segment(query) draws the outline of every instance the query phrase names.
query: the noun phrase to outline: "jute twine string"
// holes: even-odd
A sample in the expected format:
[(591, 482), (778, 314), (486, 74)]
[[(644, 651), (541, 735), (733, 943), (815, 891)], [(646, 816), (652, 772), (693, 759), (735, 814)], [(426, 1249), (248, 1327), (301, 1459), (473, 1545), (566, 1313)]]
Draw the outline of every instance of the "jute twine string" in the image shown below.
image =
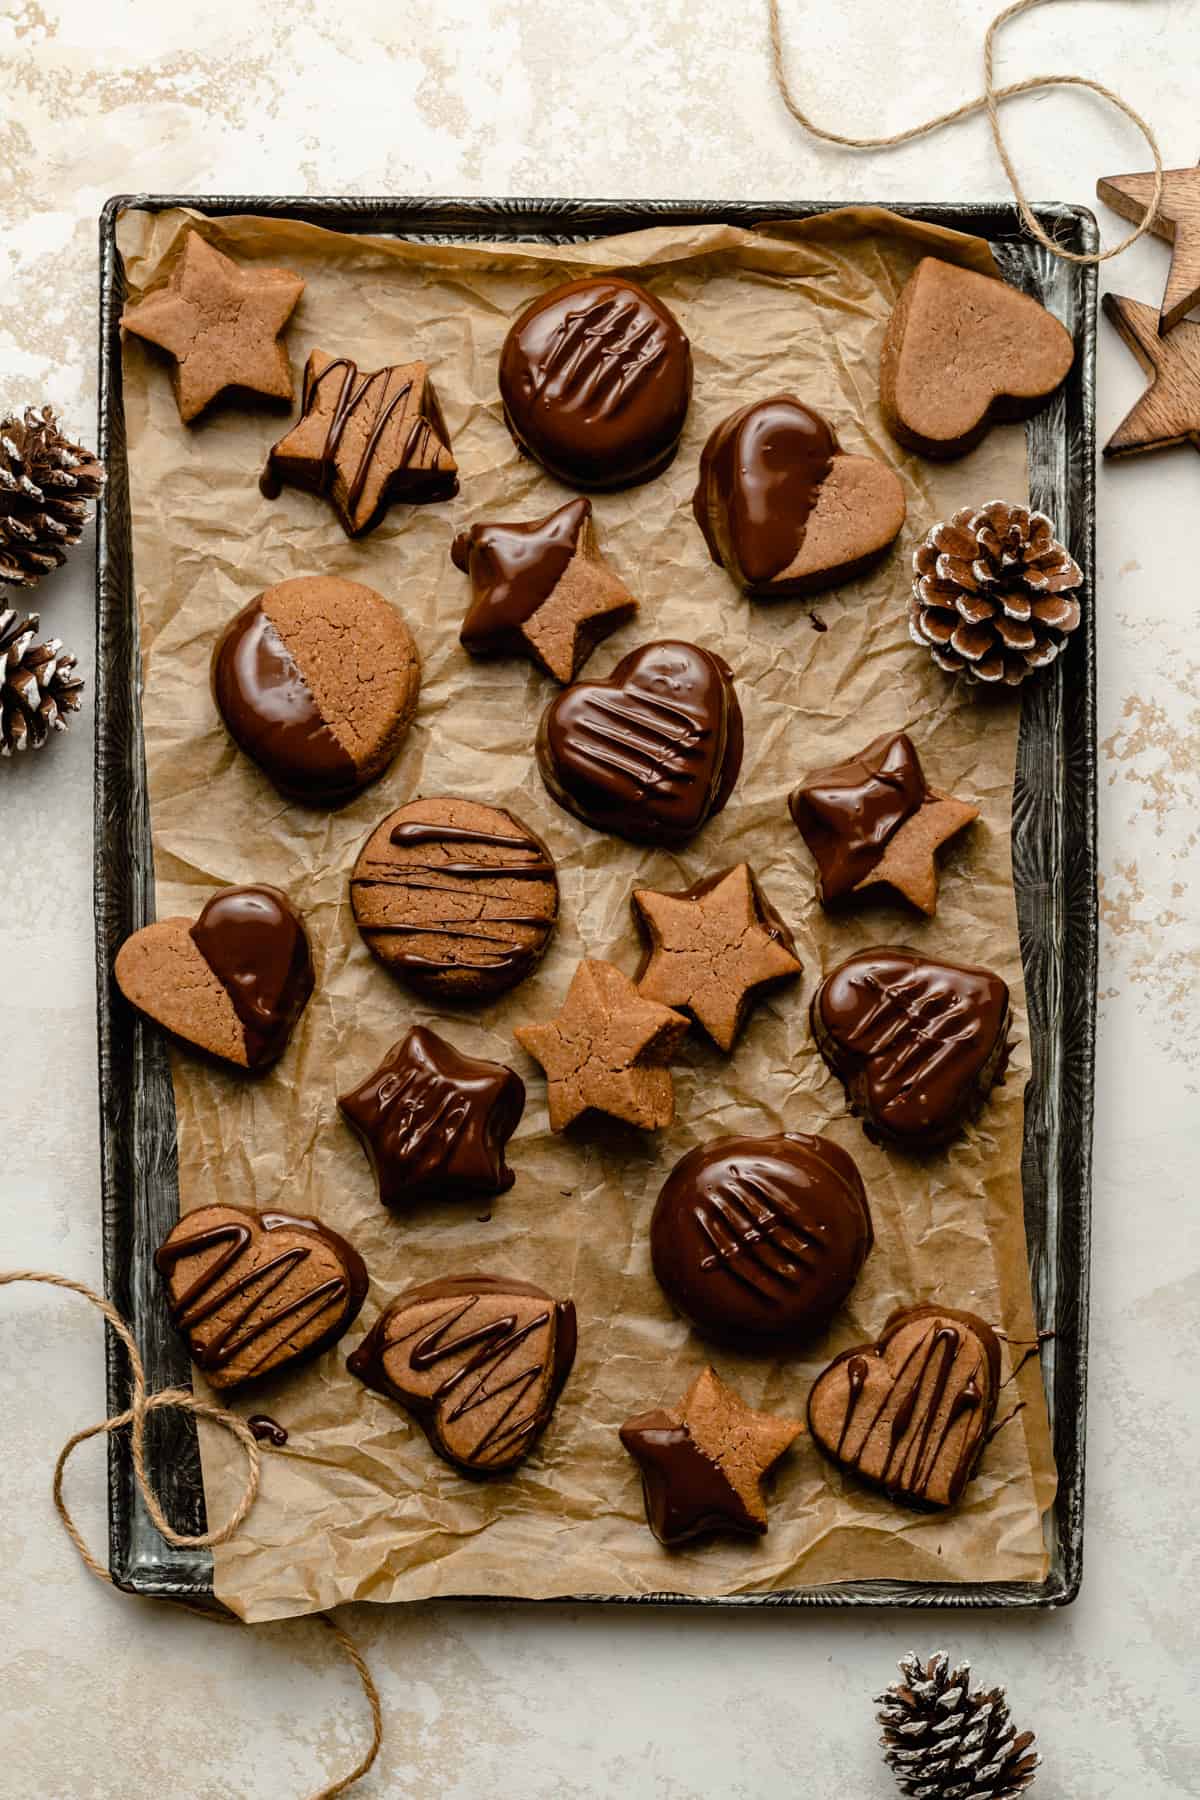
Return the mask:
[[(120, 1340), (130, 1361), (131, 1406), (123, 1411), (70, 1436), (56, 1460), (52, 1492), (57, 1515), (86, 1568), (96, 1578), (111, 1585), (110, 1572), (95, 1558), (64, 1501), (63, 1484), (67, 1461), (80, 1445), (99, 1435), (128, 1429), (136, 1484), (157, 1531), (175, 1547), (210, 1548), (231, 1539), (247, 1517), (257, 1497), (261, 1472), (261, 1452), (249, 1426), (237, 1415), (196, 1397), (186, 1389), (170, 1388), (147, 1394), (143, 1362), (128, 1326), (110, 1302), (79, 1281), (41, 1270), (0, 1271), (0, 1286), (32, 1282), (76, 1293), (101, 1312)], [(145, 1467), (145, 1423), (149, 1412), (171, 1407), (211, 1421), (232, 1434), (246, 1455), (246, 1485), (236, 1506), (224, 1523), (204, 1533), (190, 1536), (178, 1533), (166, 1518)], [(311, 1800), (331, 1800), (352, 1788), (374, 1765), (382, 1745), (383, 1727), (380, 1696), (369, 1669), (353, 1640), (328, 1613), (315, 1614), (356, 1672), (372, 1714), (372, 1739), (367, 1752), (347, 1775), (315, 1792)], [(231, 1615), (218, 1613), (180, 1601), (189, 1610), (219, 1624), (239, 1624)]]
[[(1030, 234), (1050, 252), (1066, 261), (1081, 264), (1098, 264), (1122, 253), (1149, 230), (1160, 205), (1163, 189), (1163, 160), (1151, 125), (1123, 98), (1104, 84), (1080, 75), (1036, 75), (997, 88), (994, 76), (995, 39), (1004, 25), (1047, 0), (1014, 0), (991, 21), (984, 40), (984, 94), (895, 134), (880, 136), (851, 136), (819, 126), (798, 101), (786, 69), (779, 0), (768, 0), (773, 75), (785, 105), (799, 124), (811, 134), (827, 142), (854, 149), (876, 149), (896, 146), (932, 133), (984, 110), (987, 116), (995, 145), (1023, 220)], [(1138, 128), (1152, 153), (1155, 175), (1152, 197), (1142, 221), (1118, 243), (1094, 252), (1072, 252), (1053, 240), (1035, 217), (1019, 179), (1001, 129), (999, 102), (1037, 90), (1060, 87), (1084, 88), (1112, 104)]]

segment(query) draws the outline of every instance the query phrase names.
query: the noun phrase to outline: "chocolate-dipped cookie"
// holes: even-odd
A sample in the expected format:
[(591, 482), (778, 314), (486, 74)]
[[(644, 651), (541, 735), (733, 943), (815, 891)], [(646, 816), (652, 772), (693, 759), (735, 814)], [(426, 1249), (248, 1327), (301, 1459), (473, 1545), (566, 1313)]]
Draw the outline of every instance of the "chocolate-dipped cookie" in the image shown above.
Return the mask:
[(675, 894), (637, 888), (630, 902), (646, 946), (637, 978), (638, 990), (648, 998), (689, 1013), (723, 1051), (729, 1052), (757, 998), (803, 972), (791, 932), (763, 894), (749, 865), (742, 863), (712, 875)]
[(436, 1454), (468, 1475), (481, 1476), (510, 1471), (531, 1451), (547, 1425), (574, 1361), (577, 1318), (572, 1300), (556, 1300), (533, 1284), (488, 1274), (441, 1278), (405, 1291), (386, 1309), (346, 1366), (368, 1386), (405, 1407), (419, 1422)]
[(947, 1142), (975, 1115), (1003, 1073), (1008, 1054), (1009, 992), (1003, 979), (986, 969), (940, 961), (904, 947), (880, 946), (853, 954), (824, 978), (811, 1003), (811, 1024), (819, 1051), (845, 1087), (852, 1111), (861, 1114), (867, 1134), (908, 1149), (932, 1148)]
[(377, 1069), (337, 1103), (361, 1140), (377, 1177), (381, 1204), (400, 1210), (428, 1198), (493, 1196), (508, 1191), (515, 1179), (504, 1158), (505, 1146), (520, 1120), (525, 1105), (525, 1084), (508, 1066), (465, 1055), (428, 1027), (416, 1026), (390, 1050)]
[(558, 287), (530, 304), (510, 328), (501, 351), (499, 381), (506, 421), (518, 447), (567, 484), (588, 490), (627, 487), (657, 475), (674, 456), (688, 411), (692, 378), (691, 347), (676, 318), (663, 303), (645, 289), (619, 276), (581, 278)]
[(209, 900), (195, 922), (179, 915), (155, 922), (134, 933), (122, 946), (115, 961), (115, 977), (123, 994), (136, 1008), (184, 1042), (236, 1066), (258, 1073), (280, 1058), (312, 992), (315, 978), (304, 922), (283, 893), (267, 885), (222, 889)]
[(165, 1285), (172, 1322), (187, 1340), (191, 1356), (212, 1386), (223, 1389), (257, 1379), (321, 1352), (337, 1341), (357, 1316), (368, 1289), (367, 1271), (356, 1251), (345, 1239), (316, 1220), (274, 1212), (260, 1213), (228, 1205), (209, 1205), (183, 1217), (156, 1252), (155, 1263)]
[(712, 557), (750, 595), (765, 598), (800, 596), (832, 587), (866, 570), (894, 541), (906, 520), (904, 489), (895, 471), (879, 459), (843, 452), (832, 429), (823, 417), (790, 395), (782, 394), (742, 407), (714, 429), (703, 450), (692, 509)]
[(722, 1383), (710, 1367), (700, 1372), (677, 1408), (657, 1409), (631, 1418), (619, 1429), (621, 1442), (640, 1468), (647, 1524), (664, 1547), (673, 1548), (702, 1536), (726, 1532), (753, 1536), (765, 1533), (768, 1523), (762, 1480), (804, 1428), (799, 1421), (751, 1410), (734, 1390)]
[(827, 908), (877, 886), (888, 886), (927, 915), (935, 913), (938, 887), (936, 855), (940, 847), (979, 816), (978, 808), (927, 787), (916, 749), (905, 733), (884, 733), (846, 761), (811, 771), (788, 799), (791, 815), (816, 863), (820, 899)]
[(724, 807), (737, 780), (743, 753), (742, 717), (730, 669), (721, 657), (684, 641), (662, 641), (645, 645), (623, 657), (607, 679), (574, 683), (547, 705), (539, 726), (536, 755), (546, 789), (560, 805), (596, 829), (644, 843), (681, 844)]
[(288, 580), (265, 590), (231, 619), (215, 646), (211, 668), (214, 699), (231, 737), (287, 797), (312, 804), (341, 804), (380, 775), (395, 757), (415, 712), (420, 686), (420, 659), (414, 640), (397, 610), (373, 589), (335, 577), (323, 576)]
[(650, 1240), (654, 1273), (671, 1302), (703, 1334), (748, 1350), (795, 1342), (821, 1330), (853, 1287), (874, 1239), (864, 1186), (854, 1161), (830, 1139), (787, 1132), (779, 1135), (722, 1137), (697, 1146), (677, 1163), (660, 1191), (651, 1221)]
[(259, 487), (266, 498), (277, 498), (284, 484), (328, 499), (347, 536), (360, 536), (377, 524), (391, 503), (423, 504), (451, 498), (458, 490), (457, 469), (447, 429), (426, 362), (416, 361), (362, 373), (354, 359), (312, 350), (305, 369), (300, 420), (270, 449)]
[(454, 565), (470, 576), (472, 601), (460, 632), (460, 641), (473, 657), (524, 655), (563, 684), (572, 680), (596, 644), (633, 616), (638, 603), (606, 562), (598, 547), (590, 501), (580, 496), (543, 518), (519, 523), (477, 523), (455, 537), (451, 553)]
[(554, 862), (544, 842), (508, 810), (458, 796), (414, 800), (383, 820), (363, 846), (351, 876), (351, 902), (357, 926), (373, 955), (416, 990), (433, 998), (487, 998), (508, 990), (528, 975), (544, 953), (557, 917), (558, 888)]
[(807, 1414), (813, 1442), (834, 1462), (899, 1501), (920, 1508), (950, 1507), (959, 1500), (985, 1448), (996, 1407), (1000, 1381), (1000, 1346), (993, 1329), (973, 1313), (930, 1304), (892, 1313), (879, 1340), (842, 1352), (818, 1378), (810, 1391)]

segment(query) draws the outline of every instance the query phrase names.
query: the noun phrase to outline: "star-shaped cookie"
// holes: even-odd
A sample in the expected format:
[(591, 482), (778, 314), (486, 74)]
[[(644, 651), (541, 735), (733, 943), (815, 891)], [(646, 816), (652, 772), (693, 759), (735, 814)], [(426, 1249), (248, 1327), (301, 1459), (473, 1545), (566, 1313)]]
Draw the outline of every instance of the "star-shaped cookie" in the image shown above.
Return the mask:
[(977, 818), (979, 808), (927, 787), (916, 750), (906, 733), (886, 733), (843, 762), (811, 772), (789, 797), (790, 812), (817, 865), (821, 903), (832, 906), (877, 885), (887, 885), (926, 915), (935, 913), (938, 889), (937, 853), (942, 845)]
[[(1149, 230), (1173, 246), (1171, 265), (1159, 315), (1158, 328), (1161, 335), (1170, 331), (1200, 300), (1200, 166), (1164, 171), (1161, 201)], [(1101, 178), (1097, 184), (1097, 196), (1123, 217), (1139, 224), (1154, 199), (1154, 171)]]
[(768, 1528), (762, 1485), (763, 1478), (802, 1431), (802, 1422), (752, 1410), (710, 1367), (701, 1372), (677, 1407), (652, 1411), (630, 1418), (620, 1429), (620, 1441), (641, 1469), (647, 1522), (657, 1539), (669, 1548), (700, 1536), (725, 1531), (758, 1536)]
[(791, 933), (765, 898), (750, 867), (743, 862), (673, 894), (638, 888), (631, 897), (632, 911), (647, 945), (638, 980), (638, 992), (650, 999), (689, 1013), (723, 1051), (729, 1052), (755, 1000), (768, 989), (803, 972)]
[(627, 976), (605, 960), (586, 959), (579, 964), (558, 1016), (549, 1022), (515, 1028), (514, 1037), (546, 1071), (550, 1128), (560, 1132), (584, 1113), (595, 1111), (648, 1130), (670, 1125), (674, 1116), (674, 1089), (668, 1064), (688, 1026), (684, 1016), (641, 995)]
[(290, 401), (294, 394), (290, 362), (280, 337), (303, 292), (305, 281), (286, 269), (243, 266), (221, 253), (194, 230), (186, 233), (181, 254), (166, 283), (123, 312), (121, 328), (165, 350), (174, 360), (173, 381), (180, 418), (187, 424), (225, 390), (235, 388)]
[(1158, 317), (1153, 308), (1110, 292), (1103, 297), (1103, 310), (1141, 364), (1154, 379), (1104, 447), (1104, 456), (1118, 458), (1189, 441), (1200, 450), (1200, 323), (1183, 321), (1164, 338), (1158, 332)]

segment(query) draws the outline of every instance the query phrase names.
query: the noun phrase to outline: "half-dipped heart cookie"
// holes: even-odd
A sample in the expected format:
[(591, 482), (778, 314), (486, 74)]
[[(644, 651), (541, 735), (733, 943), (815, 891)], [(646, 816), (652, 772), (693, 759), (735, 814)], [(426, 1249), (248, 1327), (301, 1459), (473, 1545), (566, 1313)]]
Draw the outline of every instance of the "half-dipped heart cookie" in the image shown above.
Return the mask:
[(712, 556), (748, 594), (764, 598), (797, 596), (830, 588), (863, 571), (893, 543), (905, 522), (906, 504), (901, 480), (887, 464), (870, 457), (843, 452), (829, 423), (793, 396), (782, 394), (743, 407), (717, 426), (705, 444), (692, 509)]
[(681, 844), (726, 804), (740, 771), (743, 748), (742, 717), (730, 669), (721, 657), (685, 641), (662, 641), (645, 645), (624, 657), (605, 680), (574, 683), (549, 704), (541, 719), (537, 744), (538, 765), (549, 793), (561, 806), (595, 828), (636, 842)]
[(314, 987), (314, 971), (304, 922), (283, 893), (267, 885), (225, 888), (212, 897), (194, 922), (180, 915), (157, 921), (134, 933), (119, 950), (115, 964), (116, 983), (133, 1006), (186, 1043), (242, 1069), (258, 1073), (280, 1058)]
[(390, 1305), (348, 1361), (349, 1370), (370, 1387), (403, 1405), (419, 1421), (434, 1451), (468, 1475), (480, 1476), (510, 1470), (530, 1452), (548, 1423), (572, 1365), (577, 1344), (574, 1302), (556, 1300), (533, 1284), (503, 1277), (471, 1275), (444, 1278), (411, 1288)]
[(814, 996), (810, 1016), (818, 1050), (845, 1087), (852, 1111), (862, 1114), (867, 1134), (909, 1149), (931, 1148), (947, 1142), (977, 1112), (1003, 1072), (1008, 1053), (1009, 991), (1005, 981), (987, 969), (938, 961), (904, 947), (882, 946), (855, 953), (826, 976)]
[(972, 1313), (931, 1305), (895, 1311), (878, 1341), (842, 1352), (816, 1380), (808, 1398), (808, 1426), (815, 1443), (833, 1461), (898, 1500), (917, 1507), (948, 1507), (958, 1502), (985, 1448), (996, 1407), (1000, 1378), (1000, 1343), (991, 1327)]
[(337, 1340), (357, 1316), (368, 1289), (367, 1269), (351, 1244), (315, 1219), (257, 1212), (226, 1205), (210, 1205), (189, 1214), (178, 1223), (155, 1254), (155, 1264), (165, 1283), (172, 1322), (187, 1340), (192, 1358), (215, 1388), (230, 1388), (318, 1354)]
[(1065, 378), (1074, 360), (1074, 343), (1067, 329), (1034, 299), (1001, 281), (932, 257), (921, 260), (904, 288), (890, 318), (880, 357), (880, 399), (885, 425), (898, 442), (932, 459), (959, 457), (979, 442), (993, 423), (1030, 417), (1050, 398)]

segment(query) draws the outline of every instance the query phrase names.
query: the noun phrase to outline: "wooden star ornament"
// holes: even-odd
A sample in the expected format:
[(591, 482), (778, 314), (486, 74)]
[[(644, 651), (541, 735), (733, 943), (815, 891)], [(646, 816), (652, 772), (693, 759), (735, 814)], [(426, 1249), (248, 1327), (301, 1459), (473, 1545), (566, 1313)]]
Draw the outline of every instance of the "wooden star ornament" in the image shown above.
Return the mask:
[(121, 330), (160, 347), (174, 359), (173, 384), (181, 421), (189, 423), (226, 389), (239, 389), (290, 402), (294, 393), (291, 366), (280, 337), (304, 290), (304, 280), (286, 269), (243, 266), (220, 252), (195, 231), (189, 231), (168, 281), (122, 313)]
[[(1167, 334), (1200, 300), (1200, 166), (1164, 171), (1161, 202), (1149, 228), (1152, 233), (1173, 246), (1170, 269), (1158, 319), (1158, 334)], [(1105, 177), (1097, 182), (1097, 196), (1124, 218), (1139, 224), (1154, 200), (1154, 171)]]
[(1183, 321), (1165, 337), (1159, 336), (1154, 308), (1111, 293), (1104, 296), (1103, 305), (1105, 313), (1144, 368), (1154, 379), (1104, 447), (1105, 457), (1120, 458), (1189, 441), (1200, 450), (1200, 323)]

